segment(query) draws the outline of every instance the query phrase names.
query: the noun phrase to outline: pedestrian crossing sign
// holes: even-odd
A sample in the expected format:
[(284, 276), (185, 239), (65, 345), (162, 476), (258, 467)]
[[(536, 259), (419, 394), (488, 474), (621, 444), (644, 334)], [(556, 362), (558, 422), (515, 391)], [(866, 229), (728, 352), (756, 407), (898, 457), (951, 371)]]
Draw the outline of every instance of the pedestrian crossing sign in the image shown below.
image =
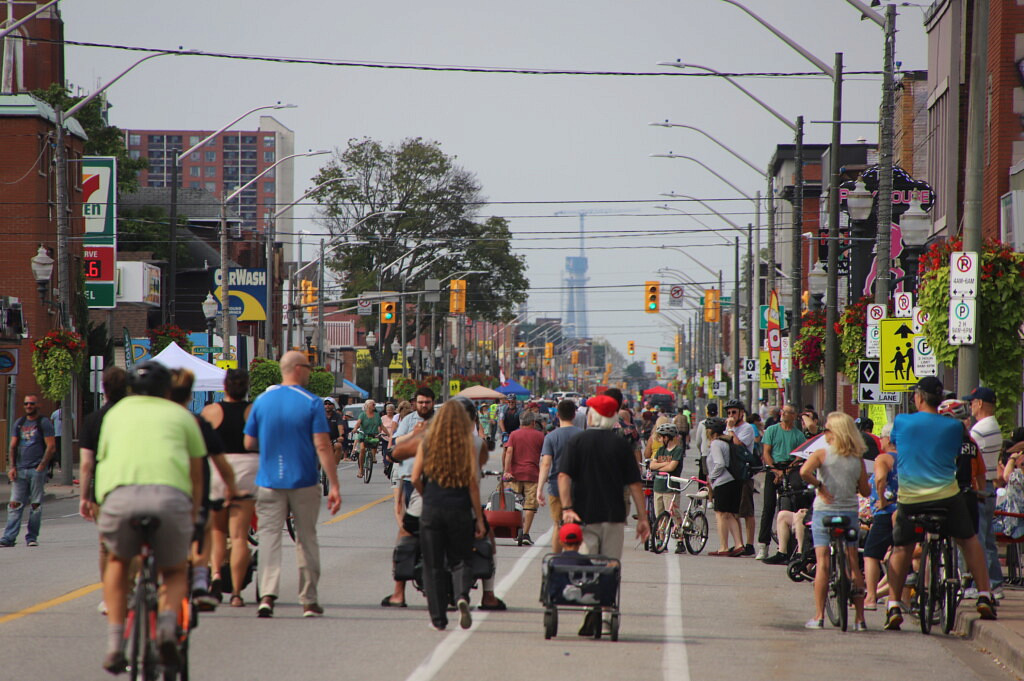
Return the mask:
[(765, 350), (761, 350), (759, 356), (759, 362), (758, 362), (760, 377), (759, 385), (761, 389), (768, 389), (766, 390), (778, 389), (780, 386), (773, 372), (770, 357), (769, 351)]
[(914, 342), (918, 335), (913, 333), (912, 322), (909, 318), (885, 318), (879, 322), (880, 334), (880, 389), (885, 392), (911, 392), (919, 379), (914, 373)]

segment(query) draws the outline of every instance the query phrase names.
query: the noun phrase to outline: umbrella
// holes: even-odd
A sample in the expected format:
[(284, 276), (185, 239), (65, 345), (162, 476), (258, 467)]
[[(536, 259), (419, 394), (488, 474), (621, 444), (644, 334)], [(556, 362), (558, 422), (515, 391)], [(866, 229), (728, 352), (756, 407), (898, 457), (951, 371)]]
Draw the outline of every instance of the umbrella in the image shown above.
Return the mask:
[(826, 446), (824, 438), (824, 433), (821, 433), (804, 442), (789, 453), (793, 456), (804, 459), (807, 459), (813, 452)]
[(501, 393), (481, 385), (466, 388), (457, 394), (456, 397), (464, 397), (473, 400), (500, 400), (505, 399), (505, 395)]

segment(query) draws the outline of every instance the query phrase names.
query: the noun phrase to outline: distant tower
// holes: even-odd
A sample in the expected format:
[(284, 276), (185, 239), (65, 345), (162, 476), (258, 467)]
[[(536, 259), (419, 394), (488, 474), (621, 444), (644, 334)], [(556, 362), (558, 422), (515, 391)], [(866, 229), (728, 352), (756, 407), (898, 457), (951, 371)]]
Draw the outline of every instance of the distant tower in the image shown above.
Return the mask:
[(623, 209), (595, 209), (575, 211), (559, 211), (554, 215), (579, 215), (579, 254), (575, 256), (567, 256), (565, 260), (565, 269), (564, 280), (565, 286), (564, 307), (564, 326), (566, 338), (586, 338), (590, 336), (587, 319), (587, 302), (586, 293), (588, 262), (585, 252), (585, 216), (592, 214), (620, 214)]

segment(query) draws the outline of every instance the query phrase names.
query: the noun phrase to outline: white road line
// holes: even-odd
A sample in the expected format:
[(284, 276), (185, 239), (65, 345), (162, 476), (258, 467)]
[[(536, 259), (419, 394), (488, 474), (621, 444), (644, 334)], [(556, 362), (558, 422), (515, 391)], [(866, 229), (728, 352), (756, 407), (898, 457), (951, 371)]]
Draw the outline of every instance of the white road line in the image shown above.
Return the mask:
[(667, 681), (690, 681), (690, 676), (683, 627), (681, 600), (681, 573), (679, 567), (679, 559), (674, 556), (670, 555), (666, 561), (667, 567), (667, 579), (665, 621), (665, 642), (663, 658), (663, 678)]
[[(406, 681), (431, 681), (449, 660), (488, 616), (490, 612), (475, 610), (473, 614), (473, 624), (469, 630), (457, 629), (448, 634), (407, 678)], [(496, 587), (495, 593), (499, 598), (505, 596), (523, 574), (531, 562), (535, 560), (539, 554), (547, 550), (551, 537), (551, 529), (537, 539), (535, 545), (520, 557)], [(688, 681), (688, 678), (676, 681)], [(455, 624), (454, 620), (449, 624)]]

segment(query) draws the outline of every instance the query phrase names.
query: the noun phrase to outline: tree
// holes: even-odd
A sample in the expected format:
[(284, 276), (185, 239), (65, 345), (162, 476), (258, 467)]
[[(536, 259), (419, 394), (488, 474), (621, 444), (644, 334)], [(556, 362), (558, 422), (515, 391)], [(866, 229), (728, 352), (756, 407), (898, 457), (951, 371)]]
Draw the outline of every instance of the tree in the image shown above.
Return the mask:
[[(141, 206), (136, 209), (121, 209), (119, 213), (117, 246), (119, 252), (151, 252), (154, 260), (169, 260), (170, 250), (168, 235), (170, 228), (170, 220), (164, 208), (159, 206)], [(186, 243), (180, 238), (177, 244), (177, 260), (179, 267), (187, 267), (193, 262)], [(179, 224), (187, 224), (188, 217), (178, 215)]]
[(624, 373), (628, 377), (634, 379), (640, 379), (644, 377), (644, 368), (642, 362), (634, 362), (625, 367)]
[[(101, 95), (90, 102), (74, 115), (75, 120), (82, 126), (88, 138), (84, 146), (85, 155), (112, 156), (116, 157), (118, 170), (117, 185), (118, 193), (132, 193), (138, 189), (138, 171), (148, 168), (148, 162), (146, 158), (130, 159), (122, 130), (106, 122), (105, 110), (112, 107)], [(32, 95), (46, 102), (52, 107), (67, 111), (85, 97), (72, 97), (64, 86), (54, 83), (48, 89), (33, 91)]]
[[(354, 298), (367, 290), (420, 291), (428, 278), (443, 279), (461, 271), (480, 270), (489, 274), (467, 276), (467, 314), (470, 318), (497, 322), (511, 319), (515, 306), (526, 300), (529, 283), (525, 276), (525, 257), (511, 254), (511, 234), (506, 220), (495, 216), (481, 221), (475, 213), (482, 202), (480, 186), (473, 174), (456, 164), (456, 157), (445, 154), (438, 143), (411, 137), (389, 147), (373, 139), (353, 139), (313, 180), (317, 183), (340, 177), (356, 177), (356, 181), (331, 184), (313, 196), (321, 206), (321, 218), (337, 242), (350, 244), (337, 249), (327, 265), (337, 273), (338, 298)], [(400, 324), (387, 324), (374, 350), (382, 359), (390, 359), (390, 344), (400, 336)], [(420, 329), (410, 329), (413, 337), (429, 327), (429, 317), (425, 314)], [(378, 215), (360, 222), (366, 215), (401, 210), (402, 216)], [(448, 300), (443, 297), (438, 309), (447, 310)], [(414, 324), (415, 315), (406, 315), (407, 324)], [(364, 323), (376, 325), (372, 315)]]

